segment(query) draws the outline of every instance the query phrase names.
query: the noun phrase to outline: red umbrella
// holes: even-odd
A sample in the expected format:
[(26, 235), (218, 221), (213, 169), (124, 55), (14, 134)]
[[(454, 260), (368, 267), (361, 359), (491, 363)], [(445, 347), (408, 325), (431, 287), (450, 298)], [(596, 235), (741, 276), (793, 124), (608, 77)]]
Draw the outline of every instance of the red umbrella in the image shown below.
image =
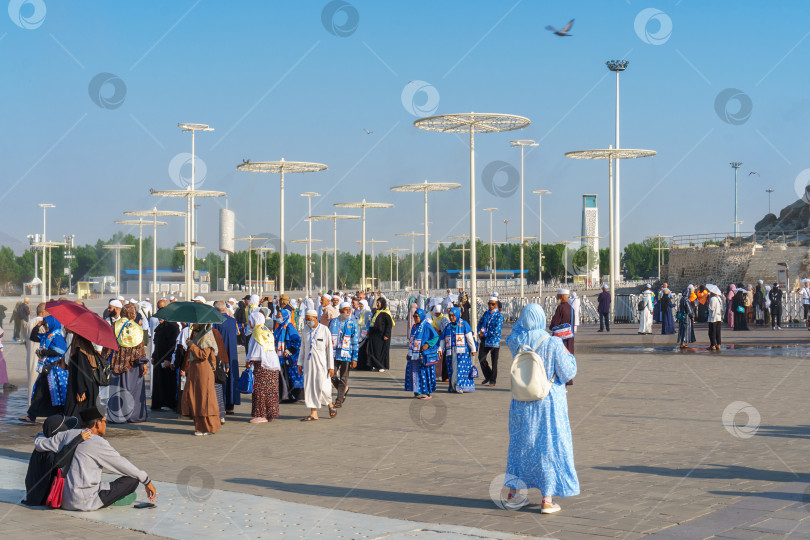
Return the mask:
[(60, 300), (46, 303), (46, 311), (60, 322), (66, 329), (87, 339), (93, 343), (114, 350), (119, 350), (115, 334), (110, 325), (104, 320), (81, 304), (68, 300)]

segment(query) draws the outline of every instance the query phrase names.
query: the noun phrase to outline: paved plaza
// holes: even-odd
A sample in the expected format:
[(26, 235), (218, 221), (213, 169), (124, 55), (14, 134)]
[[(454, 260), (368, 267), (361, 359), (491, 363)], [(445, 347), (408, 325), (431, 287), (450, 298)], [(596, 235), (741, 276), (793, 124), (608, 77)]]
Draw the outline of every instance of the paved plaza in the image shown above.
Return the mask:
[[(182, 538), (244, 537), (249, 538), (429, 538), (534, 537), (557, 538), (747, 538), (810, 537), (810, 496), (807, 451), (810, 428), (807, 388), (810, 332), (801, 328), (776, 331), (724, 332), (724, 342), (734, 348), (715, 354), (705, 351), (706, 328), (698, 326), (699, 348), (677, 351), (674, 336), (638, 336), (634, 325), (616, 325), (611, 333), (597, 333), (593, 326), (581, 327), (577, 336), (578, 375), (568, 394), (576, 464), (583, 494), (559, 501), (563, 512), (541, 516), (539, 492), (530, 492), (531, 504), (518, 512), (498, 508), (508, 445), (509, 353), (503, 348), (497, 386), (462, 395), (448, 394), (443, 384), (430, 401), (418, 401), (403, 390), (404, 348), (392, 350), (392, 370), (385, 373), (352, 373), (349, 397), (336, 418), (303, 424), (297, 419), (306, 414), (304, 404), (281, 405), (281, 417), (268, 424), (249, 424), (249, 397), (214, 437), (193, 437), (193, 423), (172, 413), (152, 413), (145, 424), (109, 427), (106, 438), (158, 482), (157, 510), (118, 508), (83, 514), (30, 509), (12, 503), (21, 497), (21, 479), (37, 428), (9, 420), (20, 415), (24, 391), (6, 392), (0, 402), (0, 529), (4, 538), (53, 537), (59, 530), (61, 538), (144, 538), (144, 534)], [(7, 338), (5, 352), (12, 381), (23, 386), (23, 347)], [(394, 333), (404, 335), (404, 323), (398, 322)]]

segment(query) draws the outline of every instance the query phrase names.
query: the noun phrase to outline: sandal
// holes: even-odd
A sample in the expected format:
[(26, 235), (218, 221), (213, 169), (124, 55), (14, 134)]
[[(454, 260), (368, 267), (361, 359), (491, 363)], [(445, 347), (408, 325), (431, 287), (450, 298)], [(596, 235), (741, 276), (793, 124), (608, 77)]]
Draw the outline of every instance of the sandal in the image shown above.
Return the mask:
[(305, 422), (316, 421), (320, 419), (318, 418), (312, 417), (311, 415), (304, 418), (301, 418), (300, 421)]
[(333, 407), (329, 407), (329, 414), (331, 418), (332, 418), (336, 417), (337, 413), (337, 408)]

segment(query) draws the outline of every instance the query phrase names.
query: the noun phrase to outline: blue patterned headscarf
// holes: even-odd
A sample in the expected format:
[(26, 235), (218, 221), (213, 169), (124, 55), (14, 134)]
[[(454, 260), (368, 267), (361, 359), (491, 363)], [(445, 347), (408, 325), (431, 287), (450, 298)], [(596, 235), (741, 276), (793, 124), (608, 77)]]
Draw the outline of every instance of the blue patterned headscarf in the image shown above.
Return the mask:
[(455, 316), (456, 322), (451, 324), (454, 328), (456, 333), (463, 333), (472, 332), (472, 329), (468, 323), (461, 316), (460, 308), (453, 307), (448, 311)]
[(420, 322), (412, 328), (411, 335), (416, 339), (420, 339), (424, 343), (436, 337), (437, 334), (431, 323), (427, 319), (426, 312), (422, 309), (417, 309), (415, 313), (419, 316)]
[(534, 303), (530, 303), (523, 308), (519, 317), (513, 326), (511, 334), (506, 340), (508, 346), (513, 355), (516, 355), (524, 345), (530, 348), (534, 351), (539, 346), (542, 339), (550, 334), (545, 330), (546, 324), (546, 316), (542, 307), (538, 304)]
[(44, 321), (47, 325), (48, 329), (47, 333), (39, 334), (40, 345), (43, 349), (47, 349), (55, 351), (61, 355), (64, 355), (67, 350), (67, 344), (63, 335), (61, 323), (52, 316), (44, 317)]

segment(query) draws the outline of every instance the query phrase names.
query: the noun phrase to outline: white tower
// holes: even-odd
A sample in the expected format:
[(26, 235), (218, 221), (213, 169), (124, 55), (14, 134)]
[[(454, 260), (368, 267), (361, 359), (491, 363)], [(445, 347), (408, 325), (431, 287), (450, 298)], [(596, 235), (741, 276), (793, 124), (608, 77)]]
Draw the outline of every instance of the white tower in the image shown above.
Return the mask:
[(583, 198), (582, 223), (582, 246), (588, 246), (590, 255), (589, 258), (590, 269), (584, 273), (591, 284), (599, 283), (600, 278), (599, 267), (599, 245), (597, 195), (593, 194), (585, 194)]
[(229, 255), (234, 254), (234, 232), (235, 216), (234, 212), (226, 208), (220, 209), (220, 231), (219, 250), (225, 254), (225, 265), (224, 290), (229, 290)]

